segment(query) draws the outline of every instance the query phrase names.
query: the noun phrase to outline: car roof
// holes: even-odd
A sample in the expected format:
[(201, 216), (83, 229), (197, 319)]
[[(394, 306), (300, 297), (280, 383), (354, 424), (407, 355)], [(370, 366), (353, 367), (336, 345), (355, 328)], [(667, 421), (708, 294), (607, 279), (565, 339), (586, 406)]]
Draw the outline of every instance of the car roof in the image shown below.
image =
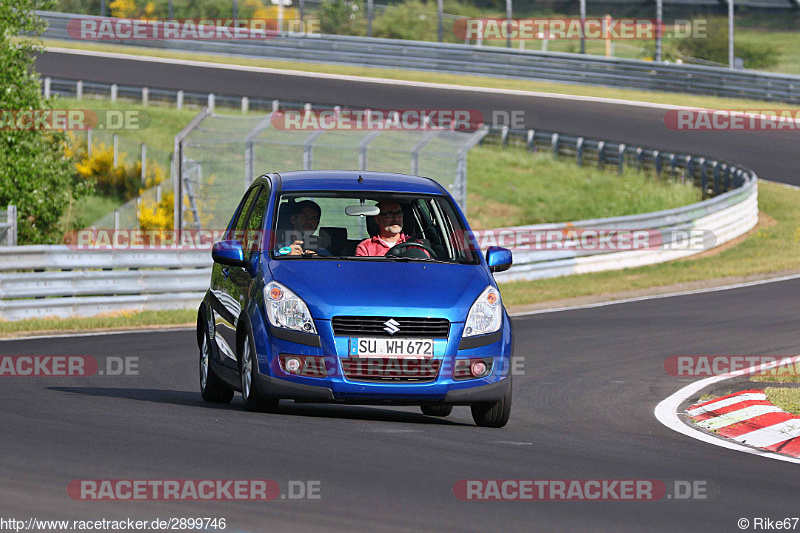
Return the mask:
[(394, 173), (358, 171), (298, 171), (279, 173), (282, 191), (350, 191), (403, 192), (423, 194), (443, 194), (443, 189), (439, 184), (430, 178)]

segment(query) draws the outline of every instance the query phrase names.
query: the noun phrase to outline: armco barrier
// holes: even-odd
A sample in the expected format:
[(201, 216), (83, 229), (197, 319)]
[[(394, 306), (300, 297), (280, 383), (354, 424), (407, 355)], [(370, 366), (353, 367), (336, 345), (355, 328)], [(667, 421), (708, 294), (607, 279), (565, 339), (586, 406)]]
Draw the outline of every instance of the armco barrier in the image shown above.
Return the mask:
[[(198, 306), (210, 279), (210, 253), (206, 251), (179, 252), (97, 251), (78, 251), (62, 246), (0, 247), (0, 320), (14, 320), (51, 316), (63, 317), (173, 308), (192, 308)], [(752, 173), (743, 186), (701, 203), (656, 213), (576, 222), (567, 224), (548, 224), (509, 228), (513, 233), (519, 230), (618, 229), (682, 230), (700, 229), (710, 233), (718, 246), (749, 231), (758, 221), (757, 180)], [(703, 250), (669, 249), (654, 249), (613, 252), (537, 251), (518, 252), (514, 254), (515, 265), (508, 271), (497, 275), (498, 282), (525, 280), (634, 267), (682, 258)], [(118, 270), (94, 270), (104, 266)]]
[[(609, 58), (576, 54), (520, 50), (472, 45), (328, 35), (315, 35), (308, 37), (282, 37), (274, 39), (239, 41), (157, 40), (98, 41), (104, 43), (250, 57), (332, 63), (344, 65), (422, 70), (458, 74), (473, 74), (499, 77), (632, 88), (646, 90), (689, 93), (792, 103), (800, 103), (800, 76), (691, 65), (676, 65), (629, 59)], [(43, 37), (52, 39), (73, 40), (66, 29), (70, 20), (89, 16), (50, 12), (38, 12), (50, 24)]]

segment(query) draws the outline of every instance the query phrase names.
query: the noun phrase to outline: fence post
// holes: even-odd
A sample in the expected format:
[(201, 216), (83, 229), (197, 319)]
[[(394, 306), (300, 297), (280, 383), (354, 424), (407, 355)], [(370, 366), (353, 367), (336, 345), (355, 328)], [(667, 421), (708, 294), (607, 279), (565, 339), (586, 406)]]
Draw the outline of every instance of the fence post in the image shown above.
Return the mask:
[(115, 231), (119, 229), (119, 211), (120, 210), (116, 209), (114, 211), (114, 229)]
[(114, 133), (112, 137), (113, 141), (113, 165), (114, 167), (118, 166), (118, 134)]
[(553, 133), (551, 137), (551, 147), (553, 154), (554, 157), (557, 158), (559, 154), (560, 140), (560, 135), (557, 133)]
[(241, 112), (246, 114), (249, 110), (249, 99), (247, 96), (243, 96), (241, 100)]
[(210, 112), (213, 112), (215, 108), (215, 97), (214, 93), (210, 93), (208, 96), (207, 106)]
[(161, 185), (159, 183), (156, 188), (156, 201), (157, 205), (161, 203), (162, 193)]
[(576, 158), (577, 166), (581, 167), (583, 162), (583, 152), (585, 140), (584, 137), (578, 137), (576, 144)]
[(112, 103), (115, 103), (117, 99), (118, 91), (118, 85), (116, 84), (112, 84), (111, 87), (111, 93), (110, 97)]
[(278, 99), (274, 99), (276, 100), (272, 100), (272, 112), (278, 112), (280, 103)]
[(502, 126), (501, 133), (501, 144), (502, 146), (506, 146), (508, 139), (509, 127), (507, 126)]
[(661, 178), (662, 166), (662, 157), (661, 153), (657, 150), (653, 151), (654, 165), (657, 177)]
[(149, 104), (149, 88), (147, 87), (143, 87), (142, 90), (142, 105), (146, 105), (145, 106)]
[(8, 246), (17, 246), (17, 209), (15, 205), (8, 205), (7, 216), (7, 221), (10, 225), (7, 231), (7, 236), (6, 241)]
[(527, 135), (526, 146), (529, 151), (535, 151), (534, 141), (535, 135), (535, 130), (531, 129), (529, 129), (527, 133)]
[(605, 148), (605, 141), (598, 141), (597, 154), (598, 162), (597, 164), (600, 169), (604, 168)]
[(83, 81), (80, 80), (76, 82), (76, 98), (78, 101), (82, 100), (83, 92)]
[(46, 77), (44, 81), (44, 95), (45, 99), (49, 99), (51, 94), (51, 79), (50, 77)]
[(618, 166), (618, 174), (621, 175), (623, 174), (625, 163), (625, 156), (626, 144), (620, 144), (618, 150), (619, 161)]
[(179, 90), (178, 92), (177, 90), (176, 101), (176, 109), (180, 109), (179, 110), (183, 108), (184, 92), (183, 90)]
[(144, 187), (146, 180), (146, 164), (147, 148), (146, 143), (141, 143), (141, 182)]

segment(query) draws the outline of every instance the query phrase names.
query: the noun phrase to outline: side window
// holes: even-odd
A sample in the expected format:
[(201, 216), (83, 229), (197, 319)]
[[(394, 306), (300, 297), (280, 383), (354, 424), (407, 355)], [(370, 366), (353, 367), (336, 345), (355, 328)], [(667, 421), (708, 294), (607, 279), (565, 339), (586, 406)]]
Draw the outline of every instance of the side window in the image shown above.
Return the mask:
[(264, 235), (262, 232), (264, 219), (269, 198), (269, 189), (266, 187), (262, 187), (261, 191), (253, 206), (252, 211), (246, 225), (245, 241), (243, 242), (244, 248), (249, 254), (256, 253), (263, 249), (263, 243)]
[(246, 194), (246, 195), (240, 203), (236, 213), (234, 215), (229, 226), (230, 229), (227, 238), (232, 239), (236, 238), (237, 230), (242, 228), (249, 208), (258, 190), (257, 188), (251, 188)]

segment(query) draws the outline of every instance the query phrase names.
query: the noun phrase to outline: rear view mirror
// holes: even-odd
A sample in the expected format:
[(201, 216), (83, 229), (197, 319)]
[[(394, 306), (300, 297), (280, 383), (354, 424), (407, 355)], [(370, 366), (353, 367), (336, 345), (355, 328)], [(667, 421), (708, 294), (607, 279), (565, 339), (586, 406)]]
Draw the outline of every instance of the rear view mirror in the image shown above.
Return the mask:
[(358, 205), (353, 205), (345, 207), (345, 213), (350, 216), (377, 216), (380, 212), (380, 208), (376, 206)]

